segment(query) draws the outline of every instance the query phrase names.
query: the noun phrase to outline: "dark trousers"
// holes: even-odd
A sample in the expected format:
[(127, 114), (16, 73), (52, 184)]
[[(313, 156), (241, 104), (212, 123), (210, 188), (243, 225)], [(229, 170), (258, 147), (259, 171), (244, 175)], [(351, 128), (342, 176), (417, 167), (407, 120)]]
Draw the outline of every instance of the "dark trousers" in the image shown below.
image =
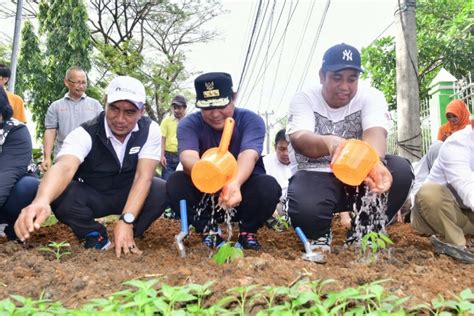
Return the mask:
[(168, 180), (172, 173), (174, 173), (179, 163), (179, 156), (177, 152), (176, 153), (165, 151), (165, 156), (167, 163), (166, 167), (162, 168), (161, 178), (166, 181), (167, 180)]
[[(114, 214), (118, 215), (122, 213), (130, 191), (130, 186), (124, 186), (121, 191), (105, 192), (100, 192), (86, 184), (73, 180), (62, 194), (52, 205), (53, 211), (59, 221), (71, 227), (72, 231), (79, 239), (83, 239), (88, 233), (96, 231), (105, 236), (107, 236), (106, 228), (94, 219)], [(145, 231), (164, 211), (167, 204), (166, 195), (166, 188), (165, 181), (154, 176), (151, 186), (150, 191), (145, 201), (142, 209), (134, 224), (134, 236), (137, 237), (142, 235)]]
[(33, 176), (25, 175), (17, 181), (12, 189), (8, 198), (5, 203), (0, 209), (0, 223), (5, 223), (9, 225), (5, 229), (5, 233), (9, 239), (16, 239), (16, 236), (14, 232), (13, 227), (22, 209), (31, 203), (35, 196), (39, 185), (39, 179)]
[[(300, 227), (309, 239), (316, 239), (326, 234), (330, 231), (333, 216), (335, 212), (352, 211), (355, 202), (357, 210), (361, 205), (361, 198), (365, 193), (364, 183), (357, 188), (345, 185), (335, 177), (333, 173), (306, 171), (300, 170), (290, 179), (288, 191), (289, 213), (293, 227)], [(393, 182), (388, 194), (388, 198), (386, 214), (389, 222), (401, 207), (405, 201), (409, 192), (414, 176), (410, 163), (405, 159), (397, 156), (387, 155), (386, 158), (388, 170), (392, 173)]]
[[(236, 208), (236, 213), (232, 219), (239, 221), (240, 231), (255, 233), (273, 213), (281, 195), (281, 189), (276, 180), (270, 176), (264, 174), (252, 176), (241, 186), (242, 201)], [(197, 231), (201, 233), (207, 231), (206, 227), (211, 228), (210, 224), (211, 220), (211, 202), (206, 203), (202, 212), (197, 216), (198, 211), (203, 195), (193, 184), (190, 176), (182, 171), (176, 171), (169, 179), (166, 186), (169, 200), (172, 208), (179, 215), (179, 201), (185, 198), (187, 205), (188, 222), (195, 227)], [(218, 222), (222, 222), (224, 218), (216, 213), (217, 218), (213, 218)], [(216, 202), (218, 195), (217, 193), (213, 201)]]

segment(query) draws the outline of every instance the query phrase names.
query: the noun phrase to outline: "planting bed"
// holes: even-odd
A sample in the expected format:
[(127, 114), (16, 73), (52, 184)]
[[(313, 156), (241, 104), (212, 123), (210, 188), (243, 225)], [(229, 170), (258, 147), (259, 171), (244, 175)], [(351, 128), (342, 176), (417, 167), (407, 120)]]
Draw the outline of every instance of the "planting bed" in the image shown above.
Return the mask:
[[(211, 260), (209, 249), (202, 244), (198, 235), (192, 232), (185, 242), (187, 253), (187, 258), (180, 258), (174, 243), (174, 236), (179, 230), (179, 221), (159, 219), (137, 243), (144, 255), (116, 258), (113, 251), (101, 252), (83, 249), (67, 227), (61, 224), (43, 228), (24, 246), (4, 239), (0, 239), (0, 299), (15, 294), (35, 298), (39, 296), (61, 302), (68, 307), (74, 308), (94, 298), (106, 297), (127, 287), (121, 283), (131, 279), (144, 280), (158, 278), (163, 282), (174, 286), (195, 283), (203, 284), (210, 280), (215, 280), (211, 301), (217, 301), (230, 288), (255, 284), (277, 286), (290, 286), (301, 279), (333, 279), (337, 281), (328, 286), (336, 290), (360, 285), (382, 279), (392, 279), (384, 284), (386, 290), (398, 296), (411, 296), (409, 306), (424, 302), (429, 302), (439, 294), (448, 298), (466, 288), (474, 288), (474, 266), (459, 263), (445, 256), (435, 256), (429, 238), (416, 235), (408, 224), (396, 224), (388, 229), (390, 237), (395, 243), (389, 255), (381, 256), (375, 264), (361, 262), (358, 249), (346, 249), (342, 247), (345, 231), (337, 222), (334, 228), (333, 252), (328, 258), (328, 262), (323, 265), (301, 260), (302, 246), (292, 229), (282, 232), (278, 232), (265, 228), (259, 231), (259, 239), (263, 247), (261, 252), (244, 251), (245, 257), (228, 264), (218, 265)], [(65, 241), (70, 242), (72, 255), (66, 255), (58, 263), (52, 254), (38, 250), (52, 241), (59, 242)], [(109, 233), (114, 225), (109, 223)]]

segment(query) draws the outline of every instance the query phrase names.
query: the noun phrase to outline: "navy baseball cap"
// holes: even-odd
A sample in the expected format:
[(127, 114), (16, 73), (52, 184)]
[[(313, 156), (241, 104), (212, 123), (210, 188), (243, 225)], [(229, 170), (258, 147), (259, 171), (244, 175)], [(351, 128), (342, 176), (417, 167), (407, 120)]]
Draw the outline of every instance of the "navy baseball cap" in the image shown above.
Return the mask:
[(206, 73), (199, 76), (195, 79), (194, 83), (196, 95), (196, 107), (201, 109), (212, 108), (222, 108), (228, 105), (232, 101), (233, 93), (232, 87), (234, 86), (230, 74), (221, 72), (209, 72), (211, 73)]
[(172, 105), (176, 105), (184, 107), (187, 107), (187, 101), (185, 97), (181, 95), (177, 95), (172, 99), (171, 104)]
[(321, 69), (324, 71), (330, 71), (334, 72), (345, 69), (353, 69), (363, 73), (363, 69), (361, 67), (361, 59), (359, 51), (354, 47), (343, 43), (336, 45), (331, 47), (324, 53)]

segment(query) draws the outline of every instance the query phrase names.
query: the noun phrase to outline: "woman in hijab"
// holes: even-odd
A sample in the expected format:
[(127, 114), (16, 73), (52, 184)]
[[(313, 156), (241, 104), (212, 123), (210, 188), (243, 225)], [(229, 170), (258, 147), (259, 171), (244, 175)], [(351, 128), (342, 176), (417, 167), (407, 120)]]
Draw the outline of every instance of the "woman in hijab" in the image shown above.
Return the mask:
[(13, 111), (9, 103), (4, 89), (0, 89), (0, 223), (5, 224), (4, 232), (9, 239), (17, 239), (13, 229), (14, 224), (22, 208), (31, 203), (36, 193), (39, 181), (36, 177), (32, 177), (28, 172), (28, 167), (31, 161), (32, 153), (32, 146), (31, 137), (26, 126), (18, 121), (12, 118)]
[(447, 105), (446, 112), (446, 117), (448, 120), (448, 122), (439, 128), (438, 136), (438, 140), (443, 141), (453, 133), (464, 128), (465, 126), (469, 124), (470, 113), (465, 103), (461, 100), (453, 100)]

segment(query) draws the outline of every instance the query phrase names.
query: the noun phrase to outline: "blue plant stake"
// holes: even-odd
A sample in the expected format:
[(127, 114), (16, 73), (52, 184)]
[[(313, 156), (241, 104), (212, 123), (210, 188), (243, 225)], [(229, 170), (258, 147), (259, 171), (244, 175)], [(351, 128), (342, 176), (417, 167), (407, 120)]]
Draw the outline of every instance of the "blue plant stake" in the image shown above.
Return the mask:
[(186, 200), (182, 199), (184, 200), (180, 200), (180, 208), (181, 226), (181, 230), (179, 234), (175, 236), (176, 243), (177, 245), (178, 251), (181, 257), (186, 257), (186, 252), (183, 241), (186, 236), (188, 235), (189, 231), (189, 229), (187, 217), (187, 211)]

